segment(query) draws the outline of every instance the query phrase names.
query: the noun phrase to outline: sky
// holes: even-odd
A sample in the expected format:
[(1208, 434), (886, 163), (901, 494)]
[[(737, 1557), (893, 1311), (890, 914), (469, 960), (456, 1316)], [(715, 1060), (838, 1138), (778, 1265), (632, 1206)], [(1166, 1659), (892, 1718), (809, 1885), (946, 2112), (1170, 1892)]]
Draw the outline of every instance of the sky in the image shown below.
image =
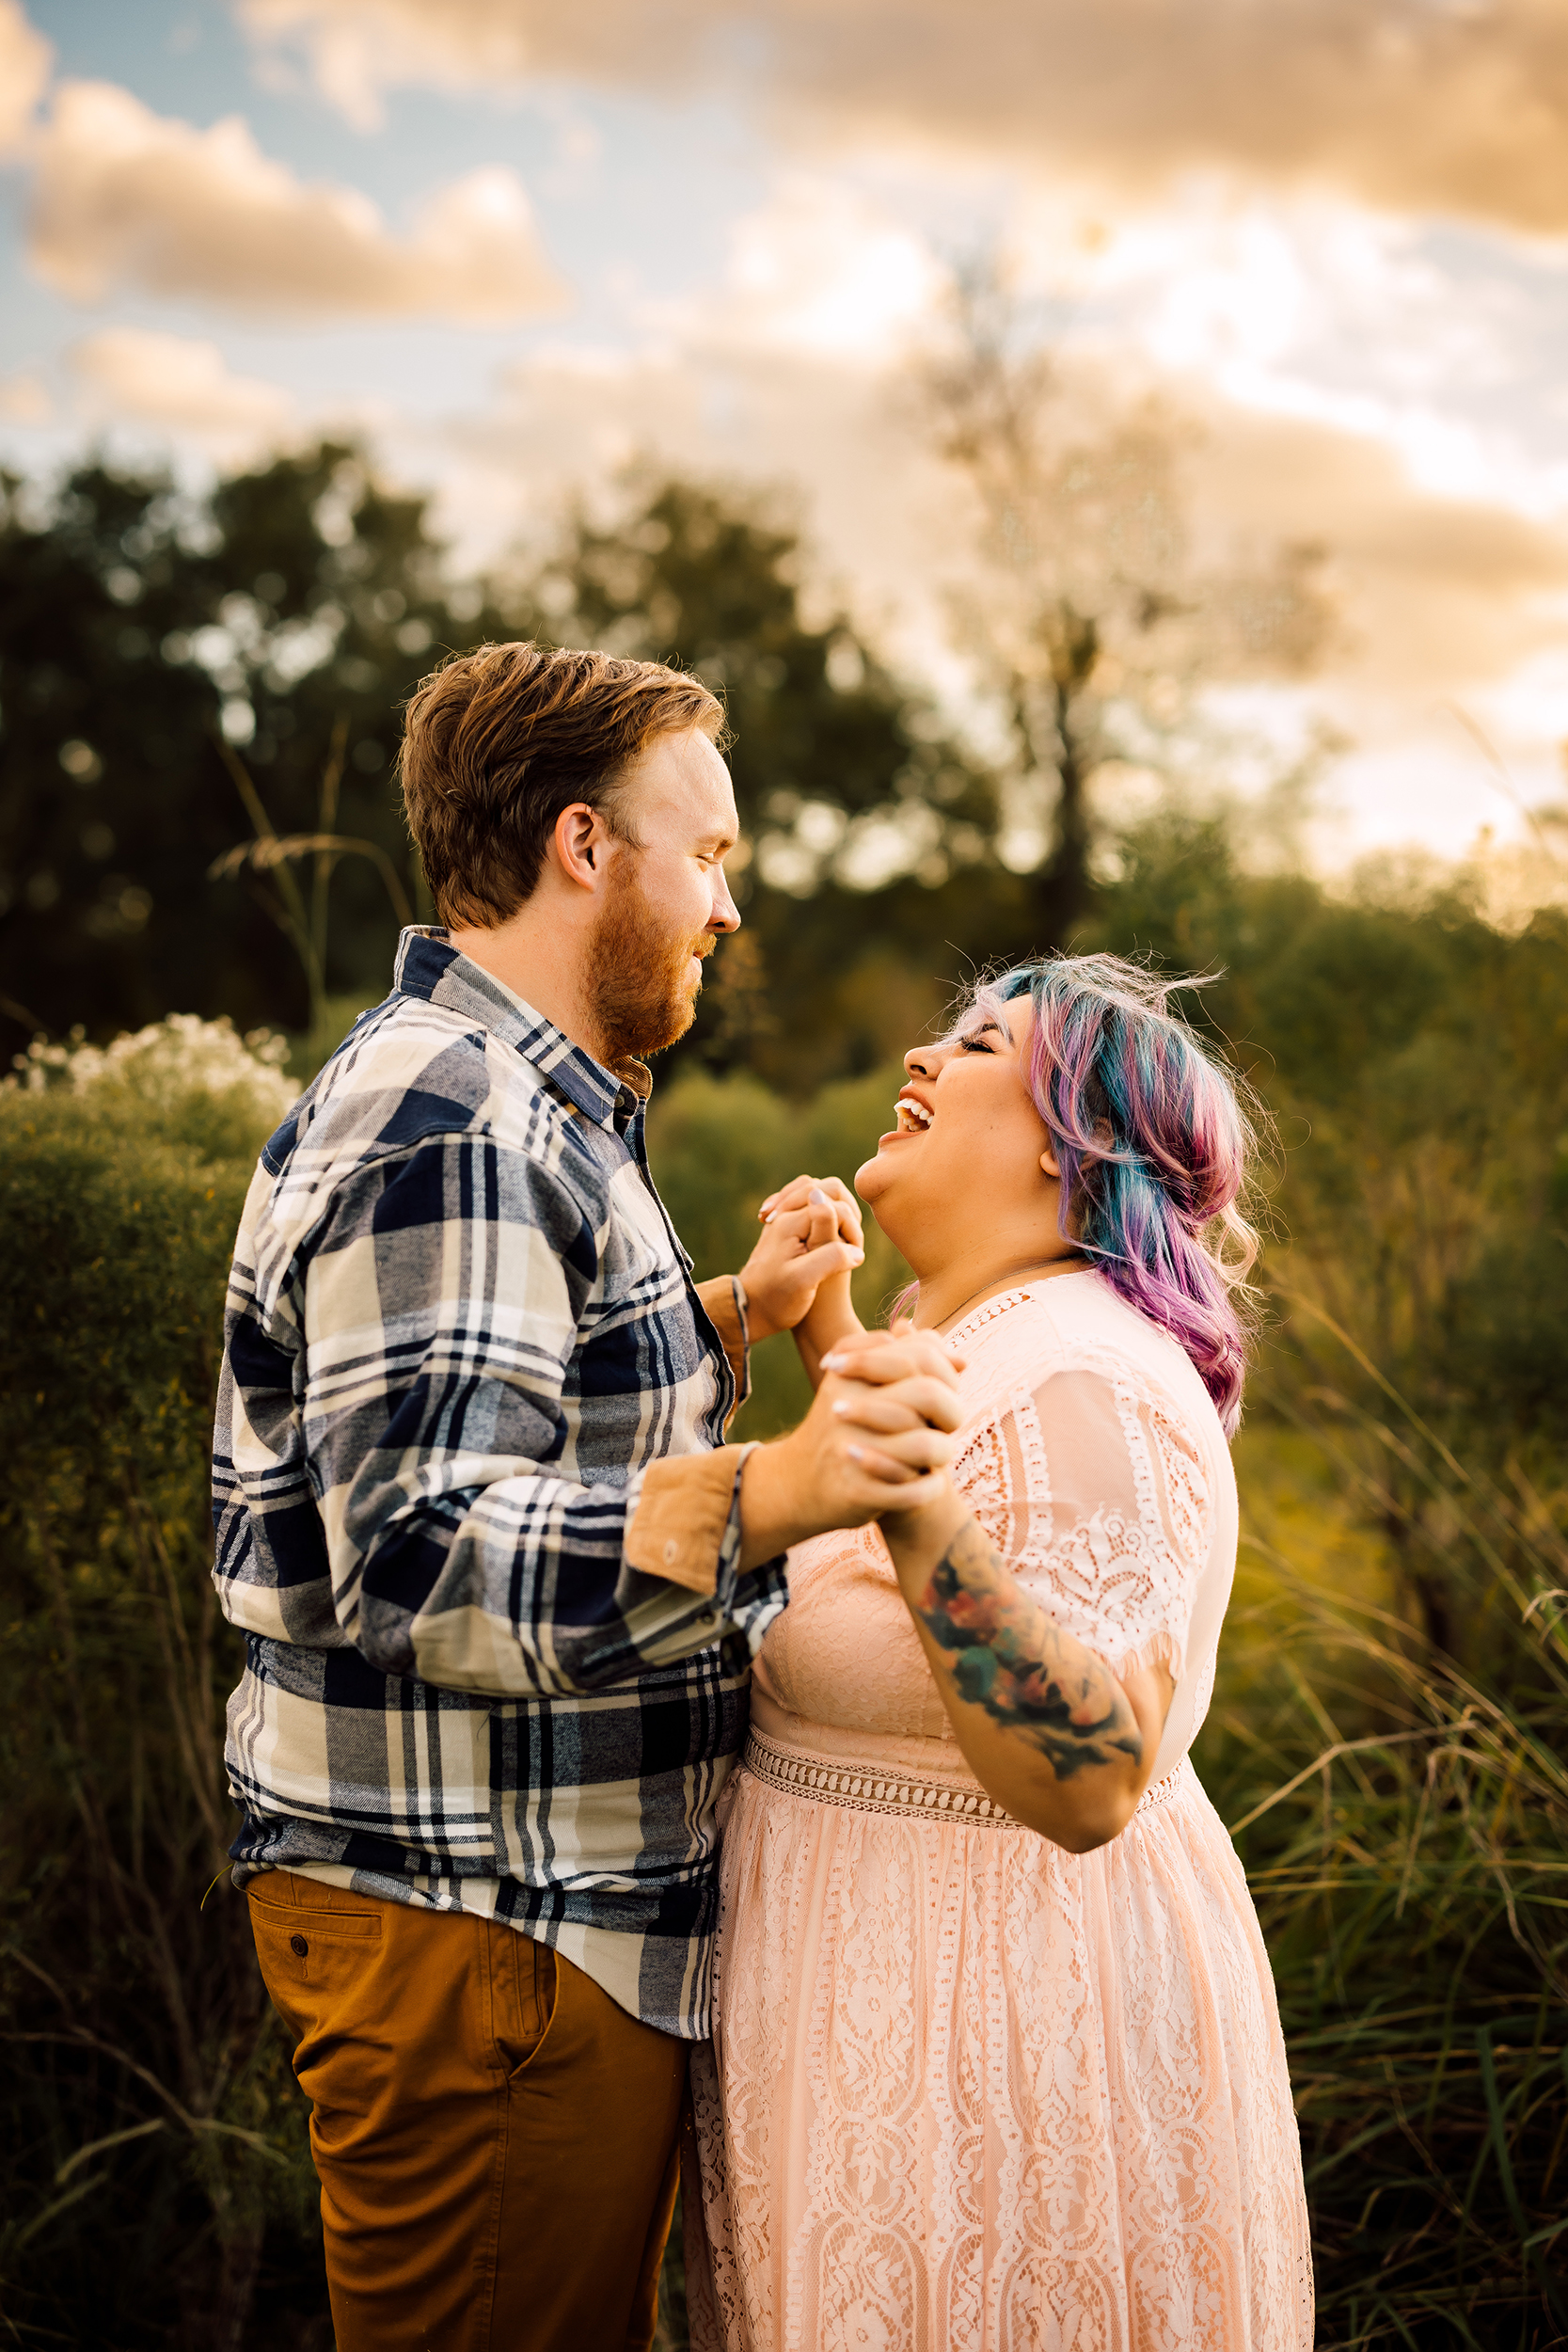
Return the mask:
[(492, 562), (638, 455), (720, 481), (788, 486), (805, 529), (818, 602), (844, 601), (896, 660), (963, 707), (965, 676), (945, 622), (969, 521), (910, 389), (941, 335), (954, 270), (982, 251), (1001, 255), (1088, 416), (1156, 400), (1181, 426), (1185, 487), (1199, 539), (1242, 556), (1306, 539), (1322, 548), (1338, 622), (1320, 672), (1307, 683), (1252, 686), (1227, 704), (1281, 745), (1333, 731), (1313, 850), (1327, 866), (1407, 844), (1462, 857), (1481, 838), (1534, 844), (1525, 810), (1561, 800), (1568, 723), (1568, 12), (1560, 0), (602, 0), (591, 10), (509, 0), (0, 0), (0, 462), (44, 474), (93, 444), (201, 472), (331, 430), (363, 434), (391, 477), (429, 487), (459, 565)]

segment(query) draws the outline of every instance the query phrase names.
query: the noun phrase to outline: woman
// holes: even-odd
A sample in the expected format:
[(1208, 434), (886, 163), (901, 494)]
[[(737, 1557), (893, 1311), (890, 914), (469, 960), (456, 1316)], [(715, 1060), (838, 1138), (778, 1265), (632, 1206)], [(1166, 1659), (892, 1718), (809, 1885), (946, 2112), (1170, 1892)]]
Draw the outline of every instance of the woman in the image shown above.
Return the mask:
[[(1312, 2340), (1311, 2270), (1297, 2137), (1270, 1969), (1239, 1862), (1186, 1755), (1207, 1709), (1236, 1552), (1236, 1498), (1227, 1442), (1240, 1417), (1245, 1343), (1235, 1296), (1256, 1248), (1237, 1207), (1250, 1136), (1230, 1084), (1141, 968), (1092, 957), (1035, 961), (978, 989), (941, 1044), (909, 1054), (896, 1122), (855, 1184), (919, 1278), (914, 1326), (943, 1336), (962, 1359), (960, 1453), (922, 1507), (791, 1553), (791, 1607), (769, 1632), (755, 1671), (751, 1738), (725, 1823), (715, 2039), (694, 2078), (706, 2247), (692, 2246), (693, 2343), (738, 2352), (1306, 2352)], [(859, 1330), (842, 1279), (798, 1333), (809, 1373), (843, 1382), (836, 1407), (875, 1434), (910, 1425), (878, 1398), (879, 1350), (902, 1359), (911, 1343)]]

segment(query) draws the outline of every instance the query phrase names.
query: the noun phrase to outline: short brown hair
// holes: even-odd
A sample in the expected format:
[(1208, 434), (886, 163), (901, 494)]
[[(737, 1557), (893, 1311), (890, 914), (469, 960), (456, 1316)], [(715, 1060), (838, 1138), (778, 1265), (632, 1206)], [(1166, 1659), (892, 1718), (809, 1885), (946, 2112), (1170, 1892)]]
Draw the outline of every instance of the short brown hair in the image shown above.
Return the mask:
[(408, 703), (399, 769), (408, 822), (442, 923), (493, 927), (515, 914), (536, 887), (551, 832), (562, 811), (578, 801), (597, 809), (615, 829), (615, 790), (627, 767), (658, 736), (699, 728), (722, 747), (724, 714), (719, 700), (699, 679), (659, 664), (520, 642), (483, 645), (451, 660), (422, 681)]

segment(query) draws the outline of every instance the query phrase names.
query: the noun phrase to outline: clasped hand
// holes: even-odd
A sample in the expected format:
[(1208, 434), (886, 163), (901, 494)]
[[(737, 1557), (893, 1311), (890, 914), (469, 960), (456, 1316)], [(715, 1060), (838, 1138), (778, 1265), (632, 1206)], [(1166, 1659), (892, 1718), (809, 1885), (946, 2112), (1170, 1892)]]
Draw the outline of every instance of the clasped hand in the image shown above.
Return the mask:
[(892, 1512), (910, 1515), (944, 1501), (949, 1492), (946, 1475), (963, 1414), (957, 1385), (961, 1363), (937, 1336), (902, 1323), (892, 1331), (862, 1332), (841, 1342), (823, 1364), (823, 1376), (806, 1418), (790, 1436), (756, 1449), (747, 1462), (742, 1490), (743, 1565), (752, 1565), (795, 1543), (829, 1530), (860, 1526)]
[(763, 1204), (761, 1235), (739, 1275), (747, 1301), (749, 1336), (753, 1344), (780, 1331), (794, 1329), (811, 1311), (824, 1284), (847, 1302), (849, 1275), (864, 1261), (863, 1232), (859, 1203), (839, 1179), (800, 1177)]
[(819, 1532), (865, 1524), (889, 1513), (918, 1514), (949, 1494), (945, 1474), (961, 1418), (956, 1381), (962, 1363), (938, 1337), (903, 1323), (891, 1331), (865, 1331), (855, 1317), (849, 1295), (849, 1275), (864, 1257), (860, 1206), (839, 1179), (800, 1176), (761, 1204), (763, 1232), (741, 1274), (752, 1342), (794, 1328), (817, 1391), (800, 1426), (784, 1438), (756, 1448), (748, 1459), (742, 1486), (743, 1565), (750, 1566)]

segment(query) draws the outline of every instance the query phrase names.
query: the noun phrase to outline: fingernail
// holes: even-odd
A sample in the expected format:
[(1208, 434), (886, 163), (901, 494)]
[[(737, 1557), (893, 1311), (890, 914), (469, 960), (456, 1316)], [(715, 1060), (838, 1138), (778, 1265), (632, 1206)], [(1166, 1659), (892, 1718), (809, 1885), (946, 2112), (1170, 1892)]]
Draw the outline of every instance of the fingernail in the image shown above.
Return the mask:
[(849, 1444), (846, 1449), (847, 1455), (850, 1459), (857, 1462), (862, 1462), (866, 1458), (864, 1449), (855, 1444)]
[(770, 1210), (762, 1214), (761, 1221), (765, 1224), (771, 1223), (774, 1219), (775, 1213)]
[(829, 1197), (825, 1189), (819, 1186), (814, 1186), (808, 1196), (811, 1205), (822, 1205), (828, 1202)]
[(847, 1416), (850, 1409), (850, 1401), (846, 1399), (837, 1400), (831, 1408), (835, 1416)]
[(858, 1249), (850, 1252), (851, 1263), (858, 1265), (864, 1262), (864, 1251)]
[(847, 1359), (844, 1356), (835, 1352), (821, 1359), (823, 1369), (835, 1372), (842, 1368)]

